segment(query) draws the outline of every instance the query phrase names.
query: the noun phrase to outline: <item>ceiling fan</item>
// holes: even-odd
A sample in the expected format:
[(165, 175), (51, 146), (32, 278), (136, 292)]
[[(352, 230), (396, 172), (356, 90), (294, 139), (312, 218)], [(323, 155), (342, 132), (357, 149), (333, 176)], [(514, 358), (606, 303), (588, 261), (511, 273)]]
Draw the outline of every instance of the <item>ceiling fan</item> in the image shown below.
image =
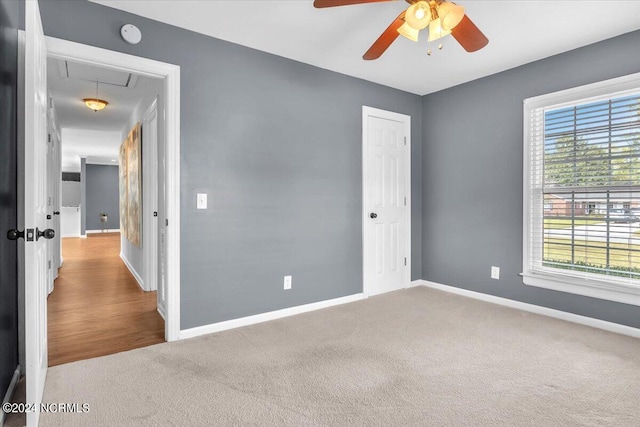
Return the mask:
[[(363, 56), (364, 60), (373, 60), (380, 57), (400, 34), (413, 41), (417, 41), (419, 31), (428, 27), (429, 35), (429, 42), (451, 34), (462, 47), (468, 52), (475, 52), (488, 44), (488, 39), (471, 20), (465, 13), (463, 7), (451, 2), (443, 0), (405, 0), (411, 5), (398, 16), (373, 44)], [(359, 4), (392, 1), (396, 0), (314, 0), (314, 7), (321, 8)]]

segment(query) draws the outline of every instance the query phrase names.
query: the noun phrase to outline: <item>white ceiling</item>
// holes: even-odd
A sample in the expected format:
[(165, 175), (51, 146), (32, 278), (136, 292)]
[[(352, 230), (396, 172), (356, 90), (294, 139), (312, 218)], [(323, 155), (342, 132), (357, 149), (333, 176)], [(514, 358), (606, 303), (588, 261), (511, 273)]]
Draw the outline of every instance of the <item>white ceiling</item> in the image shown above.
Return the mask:
[[(62, 170), (67, 171), (80, 171), (80, 157), (86, 157), (88, 163), (99, 164), (117, 164), (118, 153), (122, 132), (138, 103), (148, 94), (159, 91), (160, 80), (87, 65), (49, 58), (47, 65), (49, 94), (53, 98), (58, 124), (62, 131)], [(94, 112), (84, 105), (83, 98), (96, 97), (96, 79), (98, 79), (98, 98), (108, 101), (108, 106), (102, 111)]]
[[(402, 1), (314, 9), (312, 0), (259, 1), (143, 0), (90, 0), (98, 3), (249, 47), (417, 94), (424, 95), (543, 58), (635, 30), (640, 29), (640, 0), (619, 1), (537, 0), (502, 1), (488, 0), (458, 0), (469, 16), (490, 40), (489, 45), (478, 52), (467, 54), (452, 37), (445, 37), (442, 52), (433, 45), (434, 55), (427, 56), (426, 33), (417, 44), (400, 36), (380, 59), (373, 61), (362, 61), (362, 55), (403, 9), (409, 5)], [(142, 42), (154, 34), (142, 34)]]
[(62, 170), (66, 172), (80, 172), (80, 157), (86, 157), (89, 164), (97, 164), (118, 165), (118, 154), (122, 133), (118, 131), (93, 130), (64, 128), (62, 132)]

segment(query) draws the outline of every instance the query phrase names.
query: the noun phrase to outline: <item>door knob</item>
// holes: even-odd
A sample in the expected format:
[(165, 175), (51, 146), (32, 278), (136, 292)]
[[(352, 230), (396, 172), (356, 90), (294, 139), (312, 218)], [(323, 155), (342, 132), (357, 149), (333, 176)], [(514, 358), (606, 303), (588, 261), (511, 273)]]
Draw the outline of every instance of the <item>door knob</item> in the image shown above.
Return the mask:
[(54, 211), (53, 214), (56, 215), (60, 215), (60, 212), (58, 211)]
[(38, 230), (40, 229), (36, 228), (36, 242), (41, 237), (45, 238), (46, 239), (51, 239), (56, 236), (55, 235), (55, 231), (52, 229)]
[(16, 229), (9, 229), (7, 233), (7, 238), (14, 241), (20, 238), (24, 238), (24, 231), (20, 231)]
[(377, 218), (377, 214), (372, 212), (371, 214), (370, 212), (370, 218), (374, 219)]

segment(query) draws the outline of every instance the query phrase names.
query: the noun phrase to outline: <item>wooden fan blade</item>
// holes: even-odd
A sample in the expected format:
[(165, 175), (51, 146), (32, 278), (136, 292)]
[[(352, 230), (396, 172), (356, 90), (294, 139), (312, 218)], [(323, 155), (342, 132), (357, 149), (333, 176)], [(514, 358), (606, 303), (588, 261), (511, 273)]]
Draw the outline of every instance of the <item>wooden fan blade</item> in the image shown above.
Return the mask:
[(489, 41), (487, 38), (471, 20), (465, 15), (460, 23), (452, 29), (452, 35), (467, 52), (474, 52), (486, 46)]
[(323, 8), (340, 6), (349, 5), (370, 3), (395, 1), (397, 0), (314, 0), (314, 8)]
[(363, 56), (363, 60), (373, 60), (379, 58), (395, 40), (399, 36), (398, 29), (404, 22), (404, 16), (406, 11), (403, 11), (380, 36)]

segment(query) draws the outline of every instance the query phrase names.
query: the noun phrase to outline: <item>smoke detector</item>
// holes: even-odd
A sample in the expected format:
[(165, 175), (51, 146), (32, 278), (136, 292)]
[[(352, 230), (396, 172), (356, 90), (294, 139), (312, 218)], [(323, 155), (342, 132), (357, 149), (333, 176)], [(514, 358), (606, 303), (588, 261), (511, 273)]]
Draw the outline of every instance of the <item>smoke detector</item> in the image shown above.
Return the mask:
[(135, 25), (131, 24), (126, 24), (121, 27), (120, 33), (123, 39), (126, 42), (133, 45), (138, 44), (141, 40), (142, 36), (141, 32)]

